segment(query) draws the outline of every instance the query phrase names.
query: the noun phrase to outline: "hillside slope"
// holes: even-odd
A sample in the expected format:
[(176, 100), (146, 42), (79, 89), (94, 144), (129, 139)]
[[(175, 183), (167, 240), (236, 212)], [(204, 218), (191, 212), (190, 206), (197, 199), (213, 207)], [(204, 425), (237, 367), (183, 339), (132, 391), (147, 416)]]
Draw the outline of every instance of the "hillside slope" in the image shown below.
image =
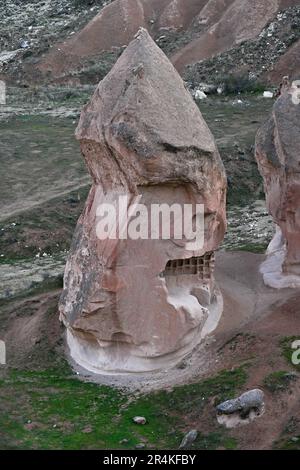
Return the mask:
[[(266, 79), (277, 83), (279, 75), (288, 74), (291, 67), (291, 74), (297, 75), (299, 69), (298, 48), (295, 44), (300, 38), (299, 14), (300, 0), (196, 0), (59, 0), (38, 2), (33, 0), (29, 1), (7, 0), (5, 6), (0, 6), (2, 36), (0, 40), (0, 76), (15, 81), (58, 83), (69, 84), (96, 83), (105, 75), (141, 26), (147, 29), (183, 76), (187, 76), (187, 66), (195, 65), (197, 71), (204, 64), (213, 58), (218, 63), (224, 54), (234, 51), (235, 58), (232, 70), (240, 71), (244, 55), (266, 32), (268, 40), (264, 44), (264, 51), (258, 49), (254, 54), (253, 64), (246, 63), (250, 72), (256, 69), (256, 62), (261, 60), (261, 54), (268, 58), (276, 45), (276, 54), (272, 54), (272, 60), (266, 62), (259, 71)], [(280, 30), (279, 39), (273, 35), (273, 28)]]

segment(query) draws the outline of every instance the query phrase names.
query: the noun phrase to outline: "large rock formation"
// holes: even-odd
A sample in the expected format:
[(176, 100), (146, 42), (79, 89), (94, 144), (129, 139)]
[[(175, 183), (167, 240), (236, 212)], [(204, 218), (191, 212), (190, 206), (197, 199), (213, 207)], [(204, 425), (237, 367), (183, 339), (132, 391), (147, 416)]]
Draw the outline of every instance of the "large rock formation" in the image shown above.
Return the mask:
[[(200, 112), (175, 69), (146, 31), (141, 29), (109, 74), (98, 86), (90, 102), (83, 110), (76, 134), (81, 143), (82, 152), (93, 179), (93, 184), (83, 213), (79, 219), (65, 272), (64, 289), (60, 304), (61, 317), (67, 328), (68, 342), (73, 359), (87, 369), (96, 372), (136, 372), (160, 369), (178, 361), (215, 328), (222, 312), (222, 297), (215, 283), (213, 274), (214, 252), (222, 241), (226, 225), (225, 203), (226, 197), (226, 180), (224, 168), (213, 138)], [(182, 209), (185, 204), (192, 208), (194, 223), (201, 215), (196, 204), (204, 204), (204, 244), (194, 247), (187, 237), (176, 237), (173, 231), (179, 225), (174, 222), (171, 236), (162, 237), (162, 231), (167, 225), (160, 226), (155, 240), (119, 236), (127, 226), (122, 217), (116, 223), (119, 237), (103, 237), (98, 224), (103, 222), (98, 210), (108, 204), (111, 217), (119, 202), (120, 195), (131, 215), (138, 215), (134, 208), (136, 201), (150, 212), (156, 204), (177, 204)], [(144, 218), (139, 228), (142, 233), (149, 220)]]
[(259, 130), (256, 140), (256, 157), (260, 171), (264, 179), (267, 204), (269, 212), (273, 217), (276, 227), (276, 234), (268, 249), (267, 259), (261, 268), (266, 284), (274, 288), (287, 287), (300, 287), (300, 81), (295, 81), (290, 85), (286, 76), (283, 82), (281, 95), (274, 105), (271, 117)]

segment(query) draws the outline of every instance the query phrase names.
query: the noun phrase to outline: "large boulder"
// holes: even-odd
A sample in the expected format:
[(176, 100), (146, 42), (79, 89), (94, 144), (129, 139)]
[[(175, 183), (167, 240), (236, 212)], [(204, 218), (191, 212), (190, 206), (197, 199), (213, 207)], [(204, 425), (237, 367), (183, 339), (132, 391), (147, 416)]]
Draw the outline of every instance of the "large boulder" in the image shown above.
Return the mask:
[[(213, 273), (213, 253), (222, 241), (226, 226), (225, 202), (226, 198), (226, 175), (214, 140), (199, 110), (174, 67), (145, 30), (141, 29), (108, 75), (98, 86), (89, 104), (83, 109), (76, 134), (80, 142), (83, 155), (94, 182), (83, 213), (79, 219), (65, 272), (64, 288), (60, 303), (61, 318), (67, 327), (69, 347), (73, 358), (86, 369), (96, 372), (136, 372), (160, 369), (177, 362), (217, 326), (222, 310), (222, 298), (215, 283)], [(163, 203), (169, 207), (175, 203), (181, 208), (192, 207), (193, 223), (202, 217), (204, 238), (201, 246), (190, 244), (187, 237), (161, 236), (166, 225), (159, 227), (155, 237), (147, 237), (135, 239), (121, 235), (128, 226), (122, 215), (108, 230), (117, 229), (118, 237), (104, 236), (99, 228), (101, 208), (105, 207), (112, 218), (115, 210), (120, 214), (120, 197), (132, 218), (137, 202), (151, 212), (153, 207)], [(148, 218), (138, 224), (141, 232), (148, 226)], [(203, 215), (197, 210), (204, 205)], [(179, 227), (174, 218), (173, 228)]]
[(230, 429), (239, 426), (248, 424), (264, 414), (265, 409), (264, 394), (260, 389), (254, 389), (244, 393), (237, 398), (225, 401), (216, 407), (217, 415), (217, 419), (219, 423)]
[(272, 216), (276, 225), (276, 234), (268, 249), (266, 261), (261, 268), (266, 284), (274, 288), (287, 287), (300, 287), (300, 281), (300, 81), (294, 81), (290, 84), (286, 76), (282, 85), (281, 94), (275, 103), (270, 117), (258, 132), (256, 139), (256, 158), (259, 168), (264, 180), (267, 206), (269, 212)]

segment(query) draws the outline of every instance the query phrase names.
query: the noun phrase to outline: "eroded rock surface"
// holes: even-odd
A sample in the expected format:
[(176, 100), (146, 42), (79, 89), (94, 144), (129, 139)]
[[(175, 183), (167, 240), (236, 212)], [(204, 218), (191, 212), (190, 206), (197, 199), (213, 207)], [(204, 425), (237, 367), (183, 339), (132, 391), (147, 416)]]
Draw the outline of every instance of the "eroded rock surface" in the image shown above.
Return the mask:
[(260, 171), (264, 179), (267, 207), (276, 225), (276, 233), (267, 251), (267, 259), (261, 268), (266, 284), (275, 288), (300, 286), (300, 81), (293, 81), (291, 85), (285, 76), (282, 89), (281, 95), (274, 105), (271, 117), (259, 130), (256, 141), (256, 157)]
[(247, 424), (263, 414), (265, 409), (264, 398), (264, 392), (258, 389), (254, 389), (244, 393), (239, 398), (228, 400), (220, 404), (216, 407), (217, 413), (217, 417), (219, 424), (223, 424), (228, 428), (232, 428), (240, 425)]
[(196, 430), (192, 430), (185, 434), (185, 435), (179, 447), (179, 449), (183, 449), (188, 448), (192, 445), (197, 438), (198, 434), (198, 431)]
[[(69, 345), (72, 357), (82, 366), (96, 373), (137, 372), (161, 369), (177, 362), (217, 326), (222, 310), (222, 297), (215, 283), (213, 274), (214, 252), (223, 238), (226, 226), (225, 202), (226, 196), (226, 178), (224, 168), (213, 138), (196, 105), (177, 72), (146, 31), (142, 28), (120, 58), (110, 73), (98, 86), (90, 102), (83, 110), (76, 134), (81, 143), (82, 152), (93, 179), (93, 184), (83, 213), (79, 219), (65, 273), (64, 288), (60, 304), (61, 318), (67, 327)], [(185, 239), (163, 238), (160, 230), (158, 239), (98, 239), (97, 226), (100, 219), (96, 211), (103, 204), (117, 205), (119, 196), (128, 197), (128, 209), (132, 210), (137, 200), (150, 210), (153, 204), (190, 204), (195, 207), (194, 218), (198, 217), (196, 204), (204, 204), (205, 243), (195, 251)], [(123, 220), (118, 220), (117, 230), (121, 232), (124, 228)]]

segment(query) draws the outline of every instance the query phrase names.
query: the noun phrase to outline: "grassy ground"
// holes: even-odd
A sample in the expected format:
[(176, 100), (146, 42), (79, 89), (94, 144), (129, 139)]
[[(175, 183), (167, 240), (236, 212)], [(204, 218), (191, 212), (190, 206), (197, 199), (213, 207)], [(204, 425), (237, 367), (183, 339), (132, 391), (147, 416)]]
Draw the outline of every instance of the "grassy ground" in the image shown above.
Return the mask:
[[(246, 380), (247, 375), (244, 368), (237, 369), (233, 371), (223, 371), (216, 376), (195, 384), (178, 387), (170, 391), (162, 391), (139, 397), (129, 396), (116, 389), (80, 381), (68, 370), (66, 365), (62, 365), (60, 369), (39, 371), (9, 370), (1, 380), (0, 396), (1, 400), (0, 411), (0, 448), (47, 449), (99, 449), (103, 448), (120, 449), (132, 448), (143, 443), (146, 448), (164, 449), (168, 448), (173, 449), (178, 448), (184, 434), (189, 428), (190, 423), (199, 418), (204, 410), (211, 402), (217, 403), (226, 398), (231, 398), (239, 391)], [(237, 446), (236, 440), (230, 437), (227, 432), (220, 427), (219, 431), (206, 434), (200, 434), (191, 448), (200, 449), (212, 449), (220, 447), (231, 449)], [(146, 425), (136, 425), (132, 420), (134, 416), (145, 416), (147, 420)]]

